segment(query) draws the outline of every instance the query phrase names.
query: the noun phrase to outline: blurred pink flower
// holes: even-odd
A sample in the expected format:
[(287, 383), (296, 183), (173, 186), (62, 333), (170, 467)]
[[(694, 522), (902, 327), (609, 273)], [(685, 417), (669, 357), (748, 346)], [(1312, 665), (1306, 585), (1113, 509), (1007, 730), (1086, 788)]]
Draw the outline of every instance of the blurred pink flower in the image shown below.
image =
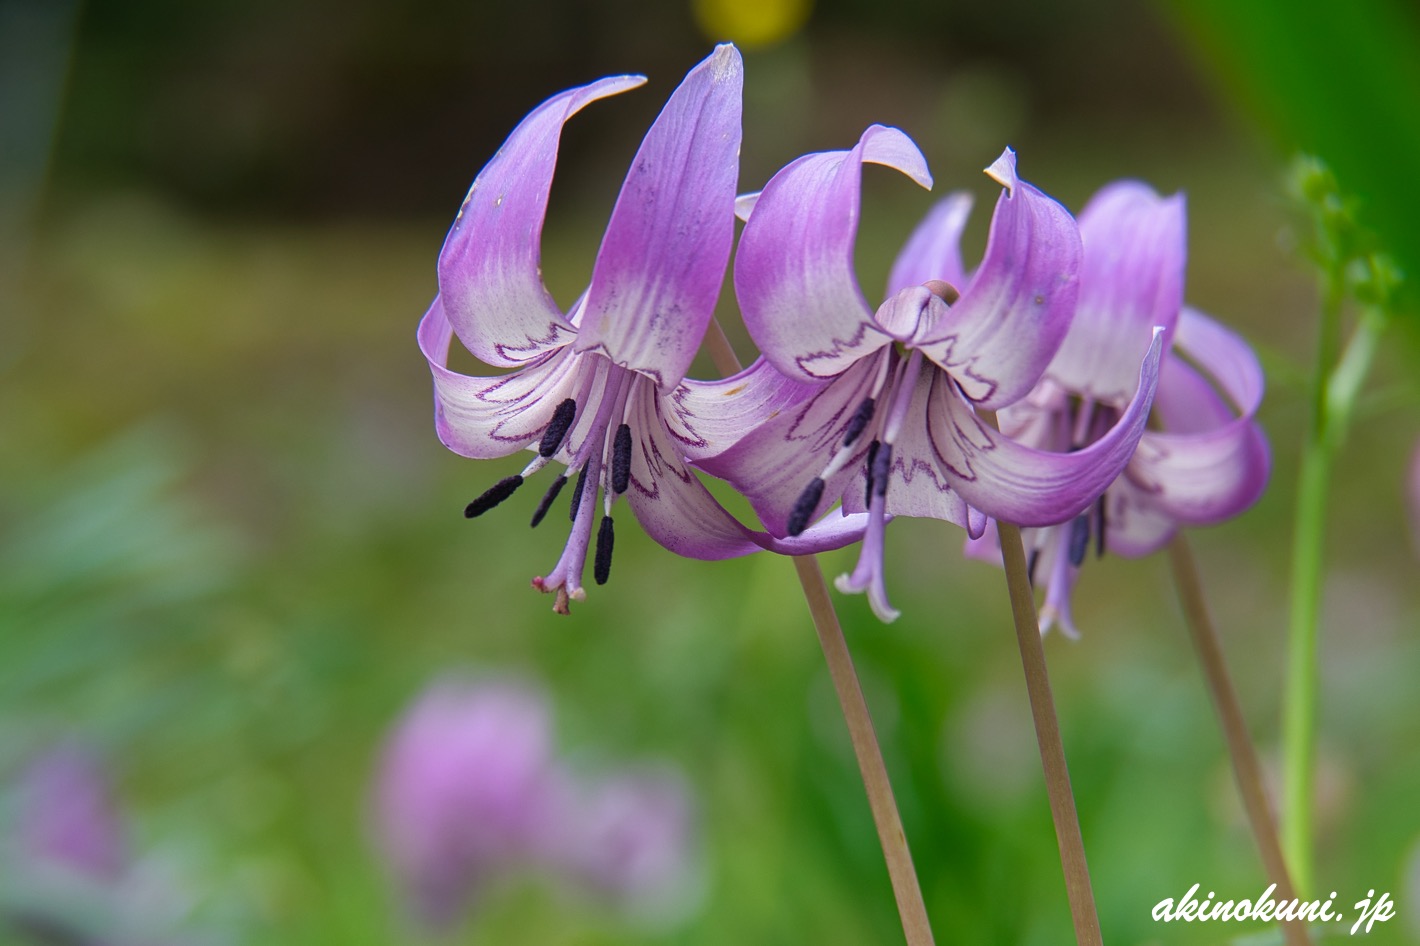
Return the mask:
[(433, 927), (452, 925), (468, 901), (493, 873), (528, 863), (540, 846), (540, 830), (553, 817), (557, 782), (552, 752), (551, 713), (545, 695), (526, 685), (509, 682), (441, 682), (432, 686), (405, 715), (388, 742), (381, 762), (376, 802), (376, 828), (381, 846), (418, 919)]
[(657, 910), (680, 899), (689, 885), (695, 829), (691, 793), (683, 780), (671, 771), (614, 774), (586, 788), (575, 812), (565, 855), (572, 857), (569, 866), (581, 882), (634, 908)]
[(676, 905), (690, 875), (692, 808), (689, 789), (676, 773), (616, 771), (597, 780), (577, 776), (555, 756), (551, 709), (547, 696), (530, 684), (507, 681), (443, 680), (428, 688), (396, 726), (381, 758), (374, 809), (377, 839), (416, 920), (432, 930), (446, 930), (457, 924), (468, 905), (501, 876), (531, 870), (569, 881), (638, 911), (665, 914), (663, 904)]
[(96, 757), (75, 744), (62, 744), (37, 757), (20, 776), (20, 814), (16, 835), (22, 855), (36, 867), (55, 868), (103, 880), (113, 880), (124, 872), (129, 858), (119, 815), (112, 799), (108, 781)]

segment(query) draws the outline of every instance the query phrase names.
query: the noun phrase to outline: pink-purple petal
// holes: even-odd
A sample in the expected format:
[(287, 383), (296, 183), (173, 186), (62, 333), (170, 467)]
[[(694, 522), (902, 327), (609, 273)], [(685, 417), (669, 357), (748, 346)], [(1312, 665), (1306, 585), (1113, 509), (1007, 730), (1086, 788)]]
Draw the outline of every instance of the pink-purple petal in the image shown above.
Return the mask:
[[(1211, 525), (1235, 516), (1254, 504), (1266, 487), (1270, 471), (1269, 444), (1252, 417), (1262, 393), (1263, 375), (1250, 348), (1238, 336), (1197, 312), (1186, 310), (1174, 342), (1189, 358), (1169, 357), (1162, 366), (1155, 407), (1165, 429), (1145, 432), (1120, 484), (1127, 485), (1132, 504), (1149, 506), (1159, 514), (1181, 525)], [(1137, 536), (1128, 547), (1139, 548)]]
[(1154, 493), (1131, 484), (1127, 473), (1109, 488), (1105, 496), (1106, 512), (1106, 548), (1109, 553), (1129, 558), (1145, 557), (1168, 545), (1181, 525), (1154, 502)]
[[(785, 536), (789, 515), (809, 482), (821, 474), (839, 446), (850, 419), (871, 392), (882, 360), (891, 356), (886, 349), (853, 365), (849, 370), (806, 400), (762, 421), (728, 449), (696, 461), (699, 468), (730, 483), (747, 498), (771, 534)], [(853, 458), (835, 475), (827, 478), (820, 509), (827, 508), (845, 489), (859, 467), (873, 435), (871, 426), (855, 441)]]
[(914, 346), (955, 377), (967, 397), (986, 409), (996, 409), (1021, 398), (1033, 388), (1059, 347), (1069, 327), (1079, 289), (1081, 243), (1075, 221), (1061, 205), (1016, 176), (1014, 154), (1008, 149), (988, 172), (1006, 188), (995, 208), (985, 258), (947, 316), (938, 323), (932, 337)]
[(1161, 339), (1157, 334), (1140, 368), (1138, 389), (1117, 423), (1104, 436), (1086, 448), (1072, 453), (1045, 452), (1021, 445), (993, 429), (976, 416), (965, 399), (949, 391), (933, 399), (928, 417), (933, 445), (948, 467), (953, 488), (971, 505), (993, 518), (1023, 526), (1045, 526), (1071, 519), (1099, 497), (1126, 466), (1146, 426), (1158, 379)]
[(953, 192), (937, 203), (910, 236), (896, 259), (888, 280), (887, 296), (891, 297), (902, 289), (935, 280), (945, 281), (960, 290), (966, 283), (966, 274), (961, 260), (960, 239), (973, 205), (973, 196), (967, 192)]
[(669, 550), (686, 557), (716, 561), (767, 549), (782, 554), (810, 554), (840, 548), (861, 538), (867, 517), (845, 517), (834, 513), (793, 539), (783, 539), (744, 526), (717, 502), (678, 453), (678, 442), (668, 433), (663, 418), (661, 399), (654, 396), (637, 396), (628, 405), (628, 422), (637, 440), (631, 467), (631, 485), (626, 497), (646, 533)]
[(853, 150), (806, 155), (779, 171), (759, 196), (740, 241), (735, 263), (735, 286), (747, 328), (766, 358), (784, 374), (806, 382), (837, 376), (856, 360), (888, 343), (889, 338), (874, 327), (872, 313), (855, 276), (853, 254), (859, 218), (862, 164), (869, 161), (896, 168), (926, 187), (931, 183), (922, 154), (901, 130), (875, 125), (866, 130)]
[(685, 376), (713, 313), (729, 258), (734, 232), (734, 211), (741, 132), (743, 65), (737, 49), (725, 44), (690, 72), (668, 102), (641, 144), (616, 204), (595, 265), (575, 346), (580, 351), (601, 351), (615, 363), (652, 377), (666, 394)]
[(759, 425), (802, 403), (817, 393), (821, 385), (809, 385), (784, 376), (764, 359), (759, 357), (750, 367), (730, 377), (713, 381), (684, 380), (663, 403), (667, 425), (672, 435), (679, 441), (683, 455), (693, 461), (722, 453)]
[(570, 340), (574, 331), (546, 289), (540, 275), (541, 234), (563, 126), (570, 117), (592, 101), (636, 87), (646, 81), (640, 76), (609, 77), (559, 94), (543, 103), (523, 120), (475, 180), (444, 243), (438, 262), (439, 286), (449, 322), (465, 346), (485, 363), (505, 367), (521, 365)]
[(1078, 393), (1105, 403), (1122, 404), (1131, 394), (1135, 381), (1134, 365), (1149, 345), (1154, 327), (1164, 327), (1166, 351), (1182, 306), (1186, 243), (1185, 204), (1181, 194), (1163, 198), (1141, 182), (1120, 181), (1103, 188), (1089, 201), (1078, 219), (1084, 250), (1079, 300), (1073, 324), (1047, 374)]
[(577, 357), (567, 347), (546, 352), (541, 359), (507, 375), (483, 378), (466, 376), (445, 367), (453, 331), (438, 296), (419, 325), (418, 342), (428, 362), (434, 380), (436, 431), (442, 443), (455, 453), (480, 460), (510, 455), (530, 445), (541, 435), (558, 403), (577, 389)]

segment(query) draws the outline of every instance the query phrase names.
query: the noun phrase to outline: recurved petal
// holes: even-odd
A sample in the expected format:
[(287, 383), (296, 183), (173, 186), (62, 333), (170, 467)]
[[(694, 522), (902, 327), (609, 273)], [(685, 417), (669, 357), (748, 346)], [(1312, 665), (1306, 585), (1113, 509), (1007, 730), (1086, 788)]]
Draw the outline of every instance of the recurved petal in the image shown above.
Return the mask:
[(904, 288), (920, 285), (930, 280), (945, 281), (960, 290), (967, 282), (961, 258), (960, 240), (973, 204), (971, 193), (958, 191), (949, 194), (935, 205), (913, 232), (898, 255), (889, 277), (886, 296), (890, 298)]
[(668, 549), (683, 556), (705, 560), (716, 560), (740, 556), (764, 549), (786, 554), (811, 554), (841, 547), (859, 539), (866, 524), (866, 516), (848, 517), (833, 514), (795, 539), (782, 539), (745, 527), (717, 502), (678, 453), (678, 443), (666, 430), (662, 412), (663, 400), (647, 391), (645, 395), (634, 395), (628, 406), (628, 420), (639, 443), (633, 453), (630, 488), (625, 495), (647, 534)]
[[(786, 536), (788, 517), (811, 480), (822, 473), (839, 446), (849, 422), (872, 389), (882, 359), (890, 357), (887, 349), (859, 362), (808, 398), (761, 422), (726, 450), (697, 460), (697, 467), (730, 483), (747, 498), (771, 534)], [(855, 440), (853, 454), (840, 471), (827, 479), (819, 510), (827, 508), (844, 491), (862, 461), (878, 423), (877, 417)]]
[(490, 364), (507, 367), (518, 366), (571, 339), (574, 332), (541, 281), (540, 270), (540, 240), (563, 124), (590, 102), (643, 84), (644, 77), (619, 75), (557, 94), (534, 110), (517, 127), (474, 182), (445, 241), (438, 263), (440, 292), (448, 319), (464, 345), (477, 357)]
[(454, 452), (467, 457), (485, 459), (509, 455), (532, 444), (541, 435), (557, 405), (577, 388), (577, 359), (568, 347), (548, 351), (539, 359), (510, 374), (488, 378), (469, 377), (448, 369), (446, 364), (453, 331), (438, 296), (420, 323), (418, 334), (419, 347), (429, 363), (434, 382), (436, 430), (441, 441)]
[(1254, 504), (1266, 487), (1270, 469), (1270, 453), (1266, 439), (1252, 417), (1262, 392), (1262, 373), (1249, 347), (1237, 336), (1201, 314), (1187, 310), (1180, 324), (1175, 347), (1186, 352), (1190, 361), (1170, 356), (1162, 366), (1156, 403), (1165, 430), (1146, 432), (1116, 488), (1126, 515), (1119, 523), (1108, 519), (1110, 548), (1124, 554), (1148, 554), (1170, 536), (1150, 519), (1160, 518), (1177, 525), (1211, 525), (1233, 517)]
[(949, 389), (938, 389), (929, 408), (929, 430), (934, 446), (947, 467), (952, 487), (967, 503), (993, 518), (1023, 526), (1042, 526), (1062, 522), (1080, 513), (1109, 486), (1127, 464), (1145, 428), (1158, 380), (1161, 334), (1157, 334), (1140, 368), (1137, 392), (1117, 423), (1100, 439), (1087, 448), (1071, 453), (1046, 452), (1026, 447), (997, 432), (974, 414), (967, 401)]
[(743, 67), (738, 50), (726, 43), (692, 70), (673, 94), (641, 144), (615, 206), (592, 275), (576, 345), (579, 351), (601, 351), (614, 362), (652, 377), (665, 394), (681, 380), (694, 357), (713, 312), (728, 262), (734, 233), (734, 211), (741, 130)]
[(994, 212), (984, 260), (946, 317), (939, 322), (931, 338), (914, 346), (955, 377), (966, 396), (986, 409), (995, 409), (1021, 398), (1037, 383), (1068, 330), (1078, 294), (1082, 243), (1074, 220), (1060, 204), (1017, 177), (1014, 152), (1008, 149), (987, 172), (1005, 187)]
[(862, 163), (869, 162), (896, 168), (927, 188), (932, 183), (923, 157), (908, 137), (898, 129), (875, 125), (866, 130), (853, 150), (808, 154), (782, 169), (760, 194), (740, 240), (735, 263), (735, 287), (748, 330), (767, 359), (782, 372), (798, 380), (815, 381), (836, 376), (861, 357), (888, 343), (889, 338), (874, 327), (870, 308), (854, 274), (853, 253), (859, 217)]
[(750, 367), (730, 377), (714, 381), (684, 380), (663, 403), (668, 429), (679, 442), (683, 455), (693, 462), (725, 451), (759, 426), (812, 397), (823, 386), (807, 384), (784, 376), (764, 359), (759, 357)]
[(1164, 327), (1166, 351), (1182, 306), (1186, 243), (1186, 219), (1183, 195), (1162, 198), (1149, 187), (1136, 181), (1120, 181), (1102, 188), (1088, 203), (1078, 218), (1084, 253), (1079, 301), (1073, 323), (1047, 373), (1070, 389), (1108, 404), (1124, 404), (1134, 388), (1137, 361), (1149, 345), (1154, 326)]
[[(1264, 377), (1255, 353), (1242, 337), (1195, 309), (1184, 306), (1177, 325), (1172, 349), (1205, 371), (1230, 406), (1225, 416), (1252, 417), (1260, 405), (1264, 390)], [(1186, 400), (1171, 397), (1159, 405), (1166, 429), (1175, 432), (1189, 432), (1214, 426), (1188, 410)]]

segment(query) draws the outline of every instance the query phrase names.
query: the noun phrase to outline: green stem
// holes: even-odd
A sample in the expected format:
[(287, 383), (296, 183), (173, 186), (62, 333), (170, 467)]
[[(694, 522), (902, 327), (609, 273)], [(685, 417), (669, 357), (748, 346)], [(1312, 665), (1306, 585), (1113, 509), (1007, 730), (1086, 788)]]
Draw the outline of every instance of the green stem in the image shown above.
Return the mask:
[[(1315, 393), (1315, 417), (1310, 435), (1304, 446), (1299, 477), (1290, 586), (1289, 655), (1283, 719), (1283, 841), (1300, 896), (1312, 889), (1314, 856), (1312, 817), (1314, 806), (1317, 705), (1319, 682), (1318, 648), (1327, 503), (1334, 461), (1346, 435), (1359, 393), (1377, 349), (1387, 321), (1384, 311), (1371, 306), (1364, 312), (1352, 338), (1334, 368), (1328, 363), (1318, 365)], [(1325, 344), (1339, 318), (1339, 300), (1329, 291), (1323, 313), (1323, 349), (1334, 346)]]
[[(934, 946), (934, 940), (919, 883), (881, 751), (856, 671), (816, 556), (794, 556), (794, 564), (842, 710), (868, 798), (908, 946)], [(717, 320), (711, 320), (705, 340), (706, 348), (717, 369), (726, 376), (741, 371), (741, 364)]]
[[(1169, 555), (1176, 588), (1193, 644), (1198, 655), (1215, 709), (1218, 714), (1241, 798), (1269, 880), (1276, 884), (1278, 902), (1296, 898), (1280, 844), (1272, 810), (1267, 797), (1260, 764), (1227, 668), (1220, 641), (1205, 599), (1195, 557), (1185, 536), (1180, 532), (1169, 545)], [(1304, 921), (1289, 920), (1282, 924), (1284, 939), (1289, 946), (1310, 946)]]

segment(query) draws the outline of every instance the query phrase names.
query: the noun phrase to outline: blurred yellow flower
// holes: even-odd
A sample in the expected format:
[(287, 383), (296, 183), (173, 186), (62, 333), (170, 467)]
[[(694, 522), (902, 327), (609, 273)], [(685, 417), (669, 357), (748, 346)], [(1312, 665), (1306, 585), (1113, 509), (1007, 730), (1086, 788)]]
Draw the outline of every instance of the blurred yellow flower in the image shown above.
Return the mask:
[(731, 41), (744, 48), (764, 47), (780, 43), (800, 30), (807, 20), (812, 8), (812, 0), (693, 0), (692, 5), (697, 22), (702, 30), (709, 38), (719, 41)]

